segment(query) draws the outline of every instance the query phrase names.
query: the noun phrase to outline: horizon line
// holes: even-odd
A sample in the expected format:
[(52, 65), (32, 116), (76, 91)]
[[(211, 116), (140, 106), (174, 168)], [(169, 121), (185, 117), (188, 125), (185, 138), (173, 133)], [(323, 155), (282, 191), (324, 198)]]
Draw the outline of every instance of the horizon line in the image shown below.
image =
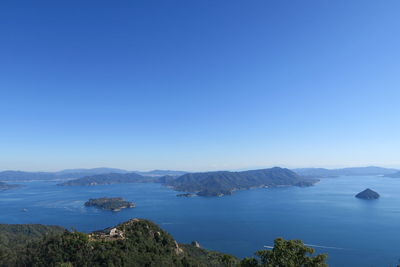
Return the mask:
[(263, 169), (268, 169), (276, 167), (293, 170), (300, 169), (323, 169), (332, 170), (352, 168), (372, 168), (370, 167), (376, 168), (393, 169), (400, 170), (400, 166), (373, 165), (351, 165), (336, 167), (323, 167), (319, 166), (313, 167), (308, 166), (304, 167), (290, 167), (279, 165), (273, 165), (269, 166), (260, 166), (237, 168), (231, 168), (227, 169), (223, 168), (219, 169), (195, 170), (171, 169), (158, 168), (139, 170), (141, 169), (131, 170), (129, 168), (103, 167), (69, 168), (53, 170), (35, 170), (13, 169), (9, 168), (0, 170), (0, 172), (12, 171), (29, 172), (38, 172), (53, 173), (60, 172), (68, 170), (77, 170), (75, 171), (83, 170), (106, 169), (112, 169), (124, 171), (129, 172), (141, 172), (164, 171), (186, 172), (190, 173), (197, 172), (204, 172), (225, 171), (236, 172), (241, 171)]

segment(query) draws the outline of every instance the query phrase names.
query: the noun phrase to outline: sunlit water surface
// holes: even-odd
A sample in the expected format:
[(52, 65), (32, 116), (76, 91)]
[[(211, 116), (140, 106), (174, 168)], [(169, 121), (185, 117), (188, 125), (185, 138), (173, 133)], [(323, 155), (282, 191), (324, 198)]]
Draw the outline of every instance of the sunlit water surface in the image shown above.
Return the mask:
[[(87, 232), (102, 229), (136, 217), (150, 219), (172, 234), (179, 242), (190, 242), (195, 239), (205, 248), (233, 254), (240, 257), (249, 256), (266, 245), (270, 247), (277, 236), (289, 239), (302, 239), (306, 244), (315, 245), (318, 253), (329, 253), (329, 266), (395, 266), (400, 260), (400, 179), (377, 177), (340, 177), (321, 180), (316, 186), (307, 188), (290, 187), (286, 188), (258, 189), (235, 192), (233, 196), (207, 198), (203, 197), (176, 197), (177, 193), (159, 184), (126, 184), (85, 187), (57, 187), (55, 182), (32, 182), (22, 183), (24, 187), (13, 190), (0, 192), (0, 223), (29, 223), (54, 224)], [(83, 207), (88, 198), (109, 197), (119, 196), (136, 203), (137, 208), (124, 210), (118, 213)], [(368, 201), (357, 199), (353, 196), (368, 187), (382, 194), (380, 200)]]

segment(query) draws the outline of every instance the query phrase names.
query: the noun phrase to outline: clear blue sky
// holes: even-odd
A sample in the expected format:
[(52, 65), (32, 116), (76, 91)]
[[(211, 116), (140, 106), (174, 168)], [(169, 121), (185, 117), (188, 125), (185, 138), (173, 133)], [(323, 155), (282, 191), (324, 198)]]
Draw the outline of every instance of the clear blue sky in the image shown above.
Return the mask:
[(331, 167), (376, 165), (400, 167), (400, 15), (400, 0), (308, 0), (300, 1), (279, 0), (225, 1), (207, 0), (77, 1), (73, 0), (37, 1), (0, 1), (0, 169), (43, 170), (106, 166), (137, 170), (155, 169), (208, 170), (279, 166), (290, 167)]

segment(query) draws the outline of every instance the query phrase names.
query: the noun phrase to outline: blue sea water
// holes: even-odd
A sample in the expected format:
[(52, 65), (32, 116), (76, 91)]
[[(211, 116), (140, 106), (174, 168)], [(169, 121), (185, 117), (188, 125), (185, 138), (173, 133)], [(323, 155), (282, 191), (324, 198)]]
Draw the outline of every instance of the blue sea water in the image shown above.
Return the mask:
[[(330, 266), (396, 266), (400, 258), (400, 179), (377, 177), (346, 177), (323, 179), (316, 186), (307, 188), (289, 187), (256, 189), (236, 192), (232, 196), (218, 197), (176, 197), (177, 192), (158, 184), (124, 184), (87, 187), (58, 187), (55, 182), (26, 182), (22, 188), (0, 192), (0, 223), (30, 223), (53, 224), (88, 232), (112, 226), (131, 218), (147, 218), (157, 223), (171, 234), (180, 242), (186, 243), (196, 240), (205, 248), (233, 254), (240, 257), (251, 256), (266, 245), (271, 246), (275, 237), (283, 237), (287, 239), (301, 239), (307, 244), (313, 245), (318, 253), (328, 253)], [(117, 213), (84, 207), (84, 203), (89, 198), (119, 196), (136, 203), (136, 208), (123, 210)], [(369, 201), (357, 199), (353, 196), (368, 187), (382, 194), (379, 200)]]

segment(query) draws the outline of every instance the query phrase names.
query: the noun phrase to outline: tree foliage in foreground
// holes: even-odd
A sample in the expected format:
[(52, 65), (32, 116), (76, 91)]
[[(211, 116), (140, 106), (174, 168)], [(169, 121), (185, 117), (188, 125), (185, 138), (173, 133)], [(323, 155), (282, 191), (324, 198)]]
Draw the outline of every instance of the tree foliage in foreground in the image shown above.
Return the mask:
[(146, 220), (134, 219), (112, 228), (118, 230), (119, 235), (111, 235), (111, 228), (89, 234), (77, 232), (68, 232), (61, 228), (36, 225), (4, 225), (0, 235), (0, 267), (9, 267), (13, 266), (22, 267), (31, 266), (44, 267), (49, 266), (54, 267), (137, 266), (164, 266), (199, 267), (203, 266), (220, 267), (323, 267), (328, 266), (325, 262), (327, 258), (324, 254), (313, 256), (314, 250), (306, 246), (299, 240), (285, 240), (281, 238), (276, 239), (273, 250), (263, 250), (256, 252), (256, 257), (240, 260), (233, 256), (207, 250), (191, 245), (177, 244), (173, 238), (155, 224)]
[(282, 238), (277, 238), (274, 242), (274, 246), (272, 250), (262, 250), (255, 253), (259, 259), (253, 258), (246, 258), (241, 261), (241, 266), (244, 267), (265, 266), (266, 267), (326, 267), (328, 266), (326, 262), (327, 256), (326, 254), (321, 254), (314, 256), (311, 255), (315, 252), (313, 248), (305, 246), (301, 240), (285, 240)]

